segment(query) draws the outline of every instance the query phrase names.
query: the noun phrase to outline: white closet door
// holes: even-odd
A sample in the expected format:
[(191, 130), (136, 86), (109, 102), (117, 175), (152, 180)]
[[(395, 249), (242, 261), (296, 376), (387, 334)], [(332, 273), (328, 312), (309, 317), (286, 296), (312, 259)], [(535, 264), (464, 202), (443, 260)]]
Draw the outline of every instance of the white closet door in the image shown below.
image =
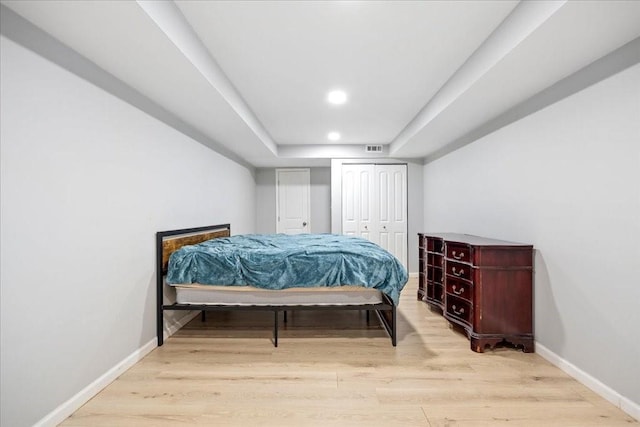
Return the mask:
[(378, 244), (378, 238), (376, 226), (377, 222), (375, 217), (376, 211), (374, 201), (375, 201), (374, 182), (374, 170), (373, 165), (343, 165), (342, 190), (342, 222), (343, 234), (362, 237), (372, 241)]
[(363, 237), (376, 243), (390, 252), (407, 268), (407, 180), (406, 165), (342, 164), (342, 226), (343, 234)]
[(407, 218), (407, 186), (406, 165), (375, 165), (375, 185), (378, 204), (378, 244), (396, 256), (403, 265), (407, 267), (407, 231), (408, 227)]

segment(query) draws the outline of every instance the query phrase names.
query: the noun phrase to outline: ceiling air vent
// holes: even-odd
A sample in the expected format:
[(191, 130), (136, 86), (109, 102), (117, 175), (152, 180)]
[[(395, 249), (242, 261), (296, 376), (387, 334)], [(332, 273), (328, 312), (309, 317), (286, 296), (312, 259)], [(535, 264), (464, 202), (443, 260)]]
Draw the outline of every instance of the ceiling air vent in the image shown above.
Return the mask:
[(382, 153), (382, 145), (366, 145), (365, 147), (365, 151), (368, 153)]

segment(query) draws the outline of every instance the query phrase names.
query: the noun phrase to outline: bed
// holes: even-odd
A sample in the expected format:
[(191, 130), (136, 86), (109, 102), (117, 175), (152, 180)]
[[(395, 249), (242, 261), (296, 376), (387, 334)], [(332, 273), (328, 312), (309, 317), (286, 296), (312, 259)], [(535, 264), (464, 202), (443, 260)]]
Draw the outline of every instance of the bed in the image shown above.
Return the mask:
[[(278, 347), (279, 314), (283, 311), (285, 323), (287, 311), (308, 310), (366, 310), (368, 320), (370, 312), (374, 312), (389, 335), (393, 346), (397, 344), (396, 311), (400, 293), (408, 278), (406, 271), (392, 255), (367, 240), (345, 236), (331, 235), (245, 235), (231, 236), (229, 224), (165, 231), (156, 233), (157, 285), (157, 337), (159, 347), (164, 343), (164, 312), (170, 310), (200, 310), (204, 316), (206, 311), (260, 310), (273, 312), (273, 344)], [(165, 292), (175, 292), (175, 302), (165, 303)]]

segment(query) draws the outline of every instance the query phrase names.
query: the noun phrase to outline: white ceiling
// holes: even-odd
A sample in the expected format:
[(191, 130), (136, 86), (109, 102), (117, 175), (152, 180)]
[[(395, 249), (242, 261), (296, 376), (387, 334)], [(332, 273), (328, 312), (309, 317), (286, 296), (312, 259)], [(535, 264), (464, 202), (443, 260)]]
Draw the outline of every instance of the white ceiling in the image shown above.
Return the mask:
[[(2, 3), (204, 134), (256, 166), (299, 166), (328, 165), (330, 157), (365, 157), (363, 144), (385, 144), (385, 156), (402, 158), (426, 158), (518, 104), (640, 35), (640, 1), (455, 1), (366, 2), (186, 1), (6, 1)], [(336, 107), (325, 102), (327, 92), (337, 87), (348, 92), (348, 103)], [(339, 131), (343, 138), (335, 144), (326, 140), (329, 131)]]

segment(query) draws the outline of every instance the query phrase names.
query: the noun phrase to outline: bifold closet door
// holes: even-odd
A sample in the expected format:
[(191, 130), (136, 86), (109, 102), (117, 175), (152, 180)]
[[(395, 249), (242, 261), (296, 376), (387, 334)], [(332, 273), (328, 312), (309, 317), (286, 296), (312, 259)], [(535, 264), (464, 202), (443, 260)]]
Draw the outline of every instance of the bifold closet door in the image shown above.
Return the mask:
[(358, 236), (372, 241), (378, 243), (375, 227), (377, 223), (374, 217), (376, 210), (374, 204), (374, 170), (373, 165), (343, 165), (342, 187), (342, 231), (344, 235)]
[(342, 164), (342, 230), (343, 234), (363, 237), (381, 246), (393, 254), (407, 268), (407, 182), (406, 165), (362, 164)]
[(377, 237), (375, 242), (393, 254), (407, 268), (408, 239), (407, 206), (407, 182), (406, 165), (375, 165), (374, 172), (374, 188), (376, 192), (377, 208)]

